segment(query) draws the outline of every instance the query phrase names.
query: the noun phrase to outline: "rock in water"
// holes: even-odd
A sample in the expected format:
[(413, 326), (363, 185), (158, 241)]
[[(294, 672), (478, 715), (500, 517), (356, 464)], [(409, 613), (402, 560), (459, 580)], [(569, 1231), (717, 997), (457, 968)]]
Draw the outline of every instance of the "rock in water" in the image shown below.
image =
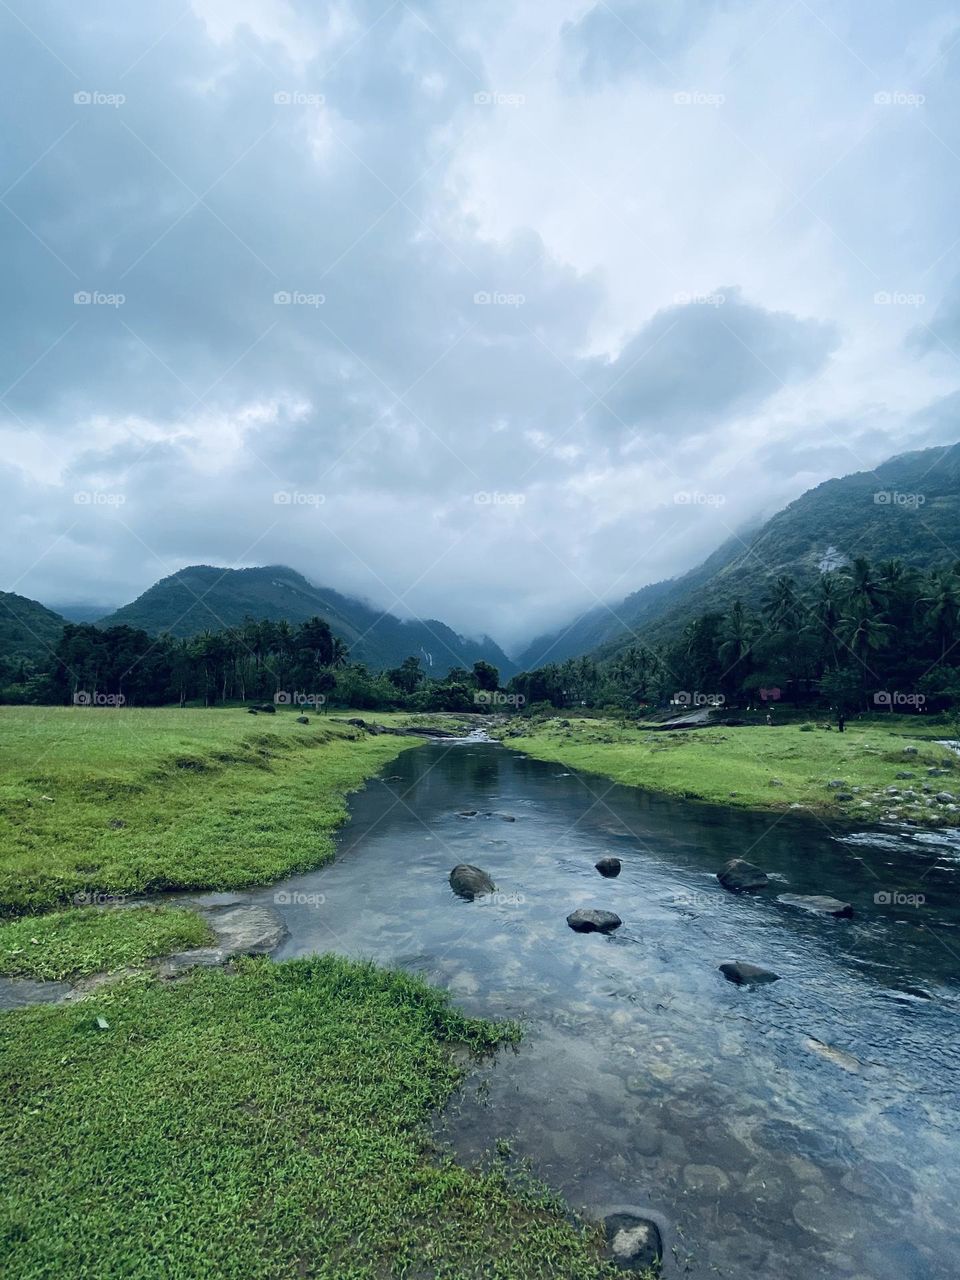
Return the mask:
[(773, 972), (751, 964), (737, 961), (719, 964), (719, 969), (729, 981), (739, 985), (748, 985), (768, 983), (779, 980), (779, 976)]
[(467, 864), (459, 864), (453, 868), (449, 876), (449, 883), (454, 893), (466, 900), (472, 900), (479, 896), (494, 892), (496, 887), (490, 876), (480, 868)]
[(818, 914), (847, 918), (852, 917), (854, 913), (851, 904), (843, 902), (835, 898), (825, 895), (796, 895), (787, 894), (778, 896), (777, 901), (782, 904)]
[(566, 919), (569, 927), (575, 931), (582, 932), (596, 932), (609, 933), (622, 926), (622, 920), (614, 912), (592, 909), (580, 909), (568, 915)]
[(603, 1220), (610, 1258), (620, 1269), (628, 1271), (641, 1271), (655, 1267), (661, 1260), (663, 1248), (660, 1232), (656, 1224), (648, 1219), (629, 1213), (614, 1213)]
[(769, 883), (767, 875), (759, 868), (743, 859), (732, 859), (717, 874), (717, 878), (723, 887), (732, 892), (752, 892), (766, 887)]
[(622, 865), (620, 859), (611, 856), (602, 858), (595, 864), (595, 868), (602, 876), (610, 878), (620, 875)]

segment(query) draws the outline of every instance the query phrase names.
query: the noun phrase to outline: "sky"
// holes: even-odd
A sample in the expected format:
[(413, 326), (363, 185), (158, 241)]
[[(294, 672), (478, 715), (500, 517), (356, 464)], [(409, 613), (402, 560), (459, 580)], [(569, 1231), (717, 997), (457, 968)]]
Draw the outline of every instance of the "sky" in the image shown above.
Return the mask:
[(2, 84), (0, 420), (1, 586), (48, 603), (123, 603), (186, 564), (288, 564), (320, 584), (364, 597), (403, 616), (437, 617), (467, 634), (489, 633), (509, 650), (574, 614), (690, 568), (723, 542), (828, 477), (866, 469), (901, 451), (957, 441), (960, 400), (960, 4), (848, 0), (538, 0), (538, 4), (264, 0), (159, 0), (149, 5), (6, 0), (0, 5)]

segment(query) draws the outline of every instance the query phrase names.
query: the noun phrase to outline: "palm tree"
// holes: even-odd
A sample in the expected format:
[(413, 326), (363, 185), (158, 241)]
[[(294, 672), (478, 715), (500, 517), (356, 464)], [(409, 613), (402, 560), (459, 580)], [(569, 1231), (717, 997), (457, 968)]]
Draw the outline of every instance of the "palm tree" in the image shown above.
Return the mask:
[(948, 647), (954, 642), (960, 617), (960, 580), (949, 569), (931, 573), (926, 592), (918, 602), (926, 625), (930, 630), (934, 639), (940, 641), (940, 661), (945, 658)]

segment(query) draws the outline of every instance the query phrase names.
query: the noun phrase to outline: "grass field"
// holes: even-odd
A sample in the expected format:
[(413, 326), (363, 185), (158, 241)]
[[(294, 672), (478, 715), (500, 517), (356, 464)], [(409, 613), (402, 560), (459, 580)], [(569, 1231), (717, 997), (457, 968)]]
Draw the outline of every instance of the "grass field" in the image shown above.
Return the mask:
[[(509, 746), (539, 758), (608, 777), (619, 783), (730, 806), (778, 810), (797, 805), (824, 816), (854, 816), (861, 820), (881, 818), (891, 813), (924, 824), (960, 824), (959, 813), (936, 799), (938, 793), (955, 793), (960, 804), (960, 760), (923, 733), (912, 733), (912, 718), (890, 717), (875, 721), (852, 721), (843, 734), (818, 727), (805, 730), (798, 725), (721, 727), (685, 731), (649, 732), (611, 720), (559, 718), (510, 726), (500, 732)], [(885, 794), (891, 786), (901, 793), (896, 797)], [(522, 736), (511, 736), (519, 726)]]
[(502, 1168), (473, 1173), (431, 1151), (422, 1122), (454, 1089), (459, 1073), (446, 1046), (461, 1041), (480, 1051), (517, 1038), (517, 1028), (468, 1020), (418, 980), (329, 957), (290, 962), (241, 961), (237, 973), (200, 969), (169, 985), (149, 978), (126, 980), (67, 1007), (43, 1007), (0, 1016), (4, 1069), (0, 1109), (0, 1225), (5, 1275), (14, 1280), (287, 1280), (384, 1280), (391, 1276), (500, 1280), (552, 1277), (585, 1280), (618, 1274), (600, 1262), (596, 1236), (573, 1225), (558, 1204), (507, 1179)]
[(332, 854), (332, 833), (345, 816), (345, 795), (414, 741), (391, 736), (371, 737), (349, 726), (313, 717), (308, 725), (298, 725), (293, 711), (254, 718), (239, 710), (125, 709), (121, 712), (83, 708), (5, 707), (0, 708), (0, 914), (15, 915), (71, 902), (78, 895), (134, 895), (164, 889), (230, 888), (264, 882), (322, 863)]

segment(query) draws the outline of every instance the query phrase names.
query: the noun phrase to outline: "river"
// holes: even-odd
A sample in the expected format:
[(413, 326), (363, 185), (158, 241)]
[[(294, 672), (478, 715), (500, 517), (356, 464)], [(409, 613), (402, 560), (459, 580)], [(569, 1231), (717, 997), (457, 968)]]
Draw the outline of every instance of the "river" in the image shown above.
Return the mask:
[[(806, 1280), (954, 1280), (960, 1273), (960, 1051), (958, 1027), (960, 833), (858, 832), (796, 815), (759, 815), (666, 799), (525, 757), (497, 744), (470, 740), (432, 743), (402, 756), (353, 798), (334, 864), (244, 897), (278, 906), (291, 932), (276, 959), (329, 950), (409, 969), (444, 987), (470, 1013), (523, 1019), (526, 1035), (521, 1046), (477, 1067), (443, 1119), (443, 1135), (461, 1159), (481, 1159), (500, 1137), (574, 1207), (595, 1216), (631, 1205), (660, 1222), (667, 1247), (664, 1274)], [(772, 886), (754, 897), (731, 896), (715, 880), (716, 869), (734, 855), (748, 858), (768, 871)], [(498, 894), (466, 903), (452, 895), (447, 874), (457, 862), (475, 863), (494, 876)], [(832, 894), (854, 904), (854, 919), (819, 918), (776, 903), (780, 892)], [(564, 917), (580, 906), (614, 909), (625, 923), (613, 936), (574, 934)], [(782, 980), (759, 988), (736, 987), (719, 974), (718, 964), (738, 958), (775, 969)], [(619, 879), (601, 879), (593, 865), (604, 854), (623, 860)]]

